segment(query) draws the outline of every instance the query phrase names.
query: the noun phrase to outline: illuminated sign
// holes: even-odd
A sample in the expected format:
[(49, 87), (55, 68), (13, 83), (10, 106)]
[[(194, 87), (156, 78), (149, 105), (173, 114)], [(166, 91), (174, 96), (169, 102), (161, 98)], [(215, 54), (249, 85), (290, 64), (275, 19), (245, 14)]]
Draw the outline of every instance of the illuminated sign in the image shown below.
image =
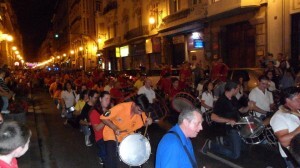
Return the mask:
[(125, 46), (120, 47), (120, 55), (121, 57), (125, 57), (129, 55), (129, 46), (127, 45)]

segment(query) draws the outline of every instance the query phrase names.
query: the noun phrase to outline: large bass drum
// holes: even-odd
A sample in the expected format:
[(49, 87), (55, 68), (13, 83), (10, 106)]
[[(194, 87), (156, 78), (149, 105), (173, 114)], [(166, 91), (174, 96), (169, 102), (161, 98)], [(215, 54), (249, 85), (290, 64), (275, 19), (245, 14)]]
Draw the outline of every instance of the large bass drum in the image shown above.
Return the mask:
[(151, 147), (149, 142), (148, 139), (140, 134), (136, 133), (135, 133), (125, 137), (119, 146), (119, 156), (123, 162), (130, 166), (139, 166), (143, 164), (149, 159), (151, 152)]
[(180, 92), (176, 94), (173, 99), (171, 103), (172, 103), (172, 108), (179, 113), (186, 108), (194, 108), (196, 103), (196, 99), (191, 95), (187, 93), (183, 92)]

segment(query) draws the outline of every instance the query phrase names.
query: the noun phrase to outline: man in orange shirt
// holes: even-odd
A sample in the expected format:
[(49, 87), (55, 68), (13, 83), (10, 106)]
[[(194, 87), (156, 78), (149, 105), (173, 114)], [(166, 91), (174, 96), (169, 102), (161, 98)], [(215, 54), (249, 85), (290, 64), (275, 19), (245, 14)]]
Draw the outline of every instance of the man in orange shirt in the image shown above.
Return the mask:
[(142, 94), (137, 96), (134, 102), (128, 102), (119, 104), (115, 106), (108, 111), (103, 113), (100, 118), (105, 125), (103, 132), (103, 138), (104, 138), (107, 155), (105, 161), (105, 166), (108, 168), (118, 168), (119, 166), (117, 152), (117, 145), (116, 140), (119, 144), (127, 135), (133, 134), (132, 133), (143, 126), (150, 125), (152, 124), (152, 119), (146, 116), (145, 111), (149, 106), (149, 102), (145, 95)]

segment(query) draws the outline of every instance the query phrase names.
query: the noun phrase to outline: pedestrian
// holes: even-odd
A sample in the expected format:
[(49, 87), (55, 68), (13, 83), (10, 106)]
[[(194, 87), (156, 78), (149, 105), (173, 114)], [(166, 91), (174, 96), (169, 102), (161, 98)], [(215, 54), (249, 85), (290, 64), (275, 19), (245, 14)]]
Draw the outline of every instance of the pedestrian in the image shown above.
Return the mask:
[(97, 101), (99, 97), (99, 93), (95, 90), (90, 90), (88, 93), (89, 100), (88, 98), (88, 100), (83, 107), (79, 116), (78, 117), (79, 123), (82, 131), (83, 131), (85, 139), (85, 145), (88, 146), (92, 146), (92, 144), (90, 140), (91, 131), (90, 129), (91, 123), (90, 123), (88, 114), (92, 107), (94, 107), (94, 106)]
[(1, 96), (3, 103), (2, 110), (1, 108), (1, 113), (6, 114), (10, 113), (10, 111), (8, 109), (9, 103), (9, 99), (14, 96), (14, 93), (9, 89), (4, 80), (6, 72), (4, 69), (0, 69), (0, 87), (2, 88), (2, 92), (4, 92), (3, 96), (2, 94)]
[(159, 143), (156, 156), (156, 163), (155, 168), (197, 168), (197, 163), (190, 138), (195, 138), (202, 129), (202, 122), (203, 120), (199, 109), (187, 108), (182, 111), (179, 116), (177, 124), (169, 130), (167, 134), (165, 134)]
[(1, 123), (0, 128), (0, 167), (3, 168), (18, 168), (17, 158), (20, 157), (25, 154), (29, 147), (30, 138), (31, 136), (31, 132), (28, 127), (19, 123), (12, 121), (10, 122), (5, 122)]
[(106, 157), (106, 153), (105, 146), (103, 138), (103, 130), (105, 125), (100, 118), (100, 116), (110, 108), (110, 102), (111, 96), (110, 98), (109, 92), (105, 91), (101, 91), (100, 94), (99, 98), (96, 103), (92, 109), (89, 114), (89, 119), (93, 129), (95, 136), (95, 138), (96, 144), (99, 150), (98, 155), (100, 164), (103, 165)]

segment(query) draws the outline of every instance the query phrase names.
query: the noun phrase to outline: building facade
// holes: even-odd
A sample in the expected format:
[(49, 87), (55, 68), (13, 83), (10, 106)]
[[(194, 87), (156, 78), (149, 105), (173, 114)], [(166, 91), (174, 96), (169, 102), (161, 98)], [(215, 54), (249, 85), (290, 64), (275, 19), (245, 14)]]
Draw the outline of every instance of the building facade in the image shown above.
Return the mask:
[(24, 62), (22, 54), (23, 49), (22, 42), (22, 37), (20, 33), (18, 24), (17, 23), (17, 18), (12, 8), (11, 3), (9, 0), (1, 0), (0, 3), (0, 62), (1, 62), (0, 66), (4, 65), (2, 64), (6, 64), (11, 68), (15, 68), (15, 66), (21, 66)]

